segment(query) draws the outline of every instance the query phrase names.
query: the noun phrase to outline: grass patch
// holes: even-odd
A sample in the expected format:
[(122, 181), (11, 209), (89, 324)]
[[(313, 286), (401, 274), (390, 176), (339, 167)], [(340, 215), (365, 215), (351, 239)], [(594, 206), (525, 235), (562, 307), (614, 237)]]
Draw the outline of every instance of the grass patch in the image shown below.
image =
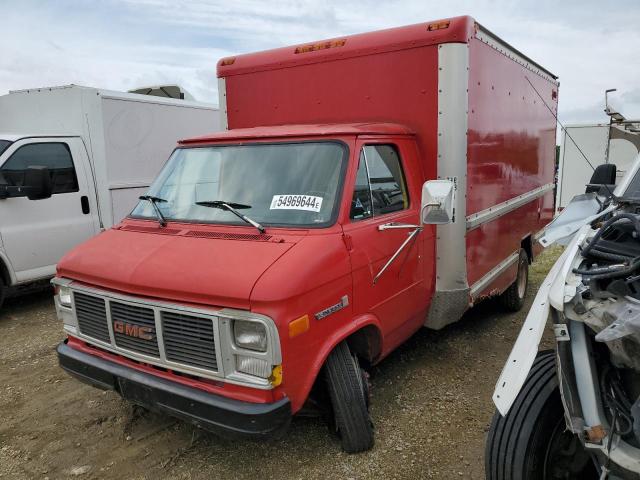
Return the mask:
[(559, 245), (552, 245), (544, 250), (536, 257), (534, 262), (530, 267), (530, 280), (532, 283), (539, 284), (542, 282), (553, 265), (557, 260), (564, 250), (564, 247)]

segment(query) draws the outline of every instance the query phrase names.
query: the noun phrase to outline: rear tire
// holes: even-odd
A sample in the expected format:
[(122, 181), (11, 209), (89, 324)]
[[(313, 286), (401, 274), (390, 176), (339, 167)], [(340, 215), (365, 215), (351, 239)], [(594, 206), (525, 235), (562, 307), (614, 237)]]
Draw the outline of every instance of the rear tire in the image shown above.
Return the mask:
[(566, 430), (563, 406), (561, 400), (556, 372), (555, 355), (553, 351), (540, 352), (516, 400), (505, 417), (496, 412), (492, 421), (485, 448), (485, 476), (487, 480), (508, 480), (597, 479), (597, 473), (589, 455), (582, 446), (577, 436)]
[(499, 299), (503, 307), (508, 311), (515, 312), (520, 311), (525, 302), (528, 285), (528, 273), (529, 259), (527, 253), (522, 249), (520, 248), (518, 262), (518, 271), (516, 279), (513, 284), (508, 287), (500, 296)]
[(368, 450), (373, 447), (374, 441), (373, 425), (368, 410), (368, 392), (366, 375), (360, 367), (357, 358), (351, 352), (347, 343), (343, 341), (335, 347), (327, 359), (325, 366), (325, 374), (337, 429), (340, 436), (343, 450), (348, 453), (356, 453)]

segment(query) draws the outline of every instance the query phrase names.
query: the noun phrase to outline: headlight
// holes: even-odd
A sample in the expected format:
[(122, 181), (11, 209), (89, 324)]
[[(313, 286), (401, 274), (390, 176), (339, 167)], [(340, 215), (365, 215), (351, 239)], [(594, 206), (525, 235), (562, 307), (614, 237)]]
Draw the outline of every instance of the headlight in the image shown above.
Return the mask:
[(57, 289), (58, 300), (61, 306), (71, 308), (71, 289), (66, 286), (58, 286)]
[(221, 348), (224, 353), (221, 357), (225, 379), (236, 384), (247, 385), (262, 389), (267, 389), (277, 387), (282, 384), (282, 359), (278, 329), (272, 318), (262, 314), (242, 310), (228, 309), (222, 309), (218, 318)]
[(266, 352), (267, 348), (267, 332), (265, 326), (261, 323), (252, 321), (240, 320), (235, 320), (233, 323), (233, 331), (235, 343), (238, 347), (260, 352)]
[(266, 361), (262, 359), (241, 355), (236, 356), (237, 362), (236, 367), (237, 371), (262, 378), (270, 378), (272, 371), (272, 366)]

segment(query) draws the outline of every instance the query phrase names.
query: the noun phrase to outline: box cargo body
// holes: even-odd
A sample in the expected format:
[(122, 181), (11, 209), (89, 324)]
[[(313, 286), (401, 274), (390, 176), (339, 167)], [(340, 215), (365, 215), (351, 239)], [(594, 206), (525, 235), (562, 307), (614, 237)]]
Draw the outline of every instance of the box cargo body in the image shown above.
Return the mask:
[[(13, 164), (29, 148), (44, 148), (51, 145), (57, 146), (68, 156), (65, 175), (71, 175), (65, 182), (75, 184), (67, 188), (60, 184), (50, 198), (35, 201), (15, 192), (7, 198), (0, 199), (0, 278), (7, 288), (54, 276), (56, 263), (67, 250), (123, 219), (136, 204), (138, 196), (144, 193), (181, 138), (217, 130), (219, 119), (216, 108), (208, 104), (125, 93), (71, 85), (67, 86), (16, 91), (0, 97), (0, 140), (4, 140), (0, 160), (0, 174), (11, 178), (0, 180), (7, 185), (14, 184), (11, 179), (20, 173)], [(34, 162), (50, 167), (59, 160), (43, 152)]]
[[(430, 318), (426, 324), (438, 328), (457, 319), (469, 305), (482, 296), (503, 290), (513, 278), (517, 251), (523, 242), (532, 247), (535, 235), (552, 219), (556, 128), (555, 121), (544, 102), (557, 114), (558, 83), (556, 77), (467, 17), (451, 20), (449, 28), (428, 32), (425, 24), (348, 37), (343, 45), (306, 52), (288, 48), (235, 57), (233, 62), (222, 60), (219, 64), (221, 108), (226, 104), (226, 126), (230, 129), (272, 125), (347, 122), (395, 122), (415, 131), (423, 179), (455, 178), (458, 190), (455, 221), (452, 225), (437, 227), (437, 240), (426, 240), (434, 231), (425, 236), (425, 281), (434, 284)], [(334, 44), (339, 45), (344, 39), (333, 39)]]
[(575, 196), (583, 193), (593, 173), (593, 167), (607, 163), (615, 164), (617, 169), (616, 179), (621, 179), (632, 165), (639, 151), (634, 142), (640, 145), (637, 134), (625, 131), (624, 126), (619, 127), (608, 124), (578, 124), (565, 126), (560, 144), (556, 201), (556, 210), (562, 210)]
[[(346, 452), (370, 449), (374, 438), (367, 410), (368, 384), (358, 362), (377, 363), (422, 326), (438, 329), (457, 320), (469, 307), (485, 296), (502, 294), (509, 309), (523, 306), (528, 265), (536, 251), (535, 238), (553, 214), (555, 121), (545, 105), (557, 109), (558, 83), (554, 76), (467, 17), (460, 17), (222, 59), (218, 64), (220, 106), (226, 131), (185, 140), (149, 191), (169, 223), (162, 229), (150, 204), (139, 205), (122, 224), (70, 253), (59, 265), (57, 306), (69, 338), (58, 350), (62, 366), (85, 381), (119, 390), (125, 398), (140, 401), (141, 395), (120, 387), (120, 382), (153, 385), (145, 401), (212, 430), (263, 436), (281, 432), (291, 417), (309, 403), (309, 396), (330, 401)], [(92, 296), (100, 307), (123, 303), (160, 312), (184, 312), (185, 335), (176, 337), (176, 325), (138, 324), (150, 341), (136, 351), (121, 348), (121, 337), (104, 330), (100, 338), (82, 329), (86, 319), (72, 307), (75, 296)], [(215, 368), (193, 369), (198, 356), (171, 359), (174, 341), (191, 354), (202, 339), (190, 343), (193, 316), (214, 324), (207, 337), (216, 347), (206, 352), (217, 361)], [(205, 415), (199, 406), (201, 392), (225, 401)], [(185, 387), (185, 379), (173, 371), (190, 373), (189, 391), (171, 392), (156, 379)], [(190, 180), (182, 182), (172, 171), (187, 172), (189, 165), (201, 165), (203, 174), (179, 174)], [(153, 358), (139, 353), (164, 345)], [(131, 359), (159, 368), (142, 371)], [(146, 253), (142, 261), (125, 247)], [(99, 323), (106, 330), (110, 319), (102, 318)]]

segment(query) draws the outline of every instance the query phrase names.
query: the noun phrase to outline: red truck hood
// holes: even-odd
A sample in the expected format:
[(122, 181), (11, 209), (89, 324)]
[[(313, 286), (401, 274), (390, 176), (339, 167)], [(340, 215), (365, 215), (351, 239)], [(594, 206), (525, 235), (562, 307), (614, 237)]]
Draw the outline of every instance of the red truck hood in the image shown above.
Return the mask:
[[(179, 234), (146, 233), (112, 229), (97, 236), (68, 253), (58, 264), (58, 275), (95, 286), (130, 294), (189, 303), (212, 305), (243, 309), (250, 309), (249, 301), (252, 288), (261, 275), (301, 237), (279, 237), (266, 240), (239, 240), (237, 235), (226, 235), (227, 238), (200, 238)], [(240, 234), (240, 238), (250, 236)]]

